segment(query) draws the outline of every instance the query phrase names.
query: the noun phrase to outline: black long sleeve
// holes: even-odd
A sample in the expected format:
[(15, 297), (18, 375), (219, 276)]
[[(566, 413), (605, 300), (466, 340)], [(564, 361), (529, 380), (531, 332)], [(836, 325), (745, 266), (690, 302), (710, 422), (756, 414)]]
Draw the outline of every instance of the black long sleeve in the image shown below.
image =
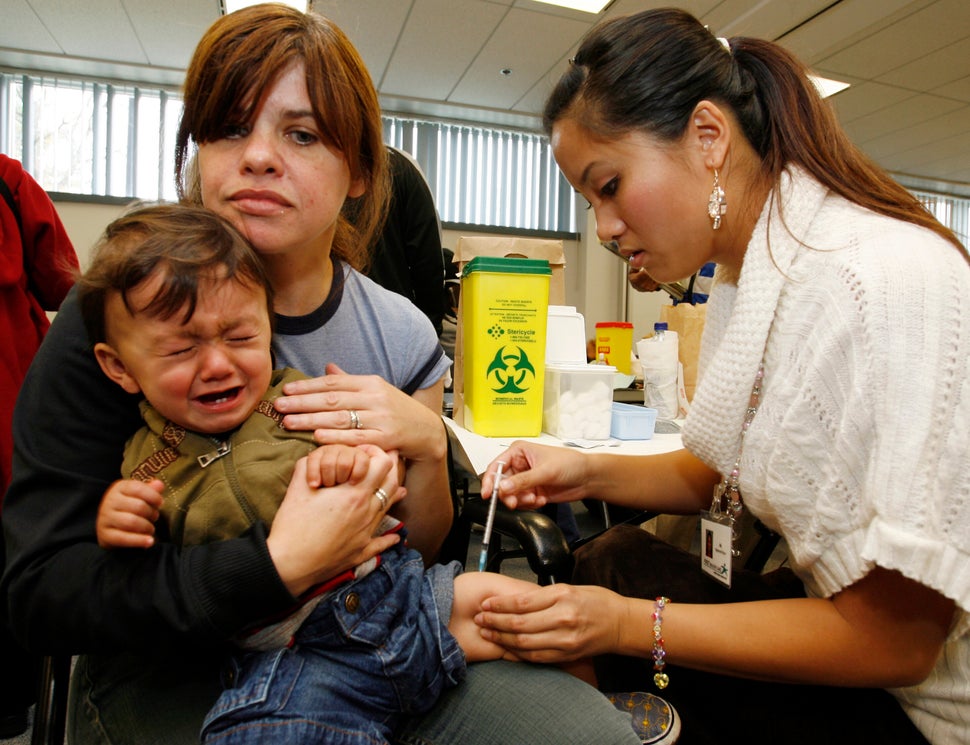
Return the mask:
[(76, 291), (70, 292), (27, 374), (14, 414), (14, 477), (4, 502), (2, 517), (7, 553), (2, 589), (12, 630), (25, 646), (40, 653), (68, 653), (180, 649), (222, 641), (247, 624), (287, 607), (293, 600), (274, 569), (265, 541), (265, 530), (259, 526), (238, 539), (184, 549), (162, 544), (148, 550), (103, 550), (96, 543), (95, 523), (98, 506), (106, 487), (117, 478), (125, 441), (140, 425), (136, 398), (125, 393), (102, 373), (90, 351), (77, 304)]
[(392, 195), (386, 222), (373, 251), (368, 276), (379, 284), (410, 299), (431, 320), (437, 334), (441, 333), (444, 310), (444, 267), (441, 242), (440, 224), (432, 193), (422, 174), (407, 156), (393, 149), (389, 149), (392, 178)]

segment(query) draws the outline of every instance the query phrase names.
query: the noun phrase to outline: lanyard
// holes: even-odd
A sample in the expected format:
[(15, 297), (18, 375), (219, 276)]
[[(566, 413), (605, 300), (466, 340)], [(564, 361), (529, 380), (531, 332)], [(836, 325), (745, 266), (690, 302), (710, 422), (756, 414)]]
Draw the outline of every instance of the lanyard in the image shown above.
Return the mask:
[[(764, 373), (764, 362), (762, 361), (757, 371), (741, 429), (737, 455), (733, 467), (722, 479), (714, 489), (711, 507), (706, 513), (702, 513), (702, 529), (706, 540), (701, 559), (702, 569), (716, 579), (730, 587), (732, 559), (740, 556), (739, 540), (741, 527), (740, 520), (744, 507), (739, 487), (740, 466), (745, 436), (758, 410)], [(724, 535), (724, 531), (729, 531), (729, 535)]]

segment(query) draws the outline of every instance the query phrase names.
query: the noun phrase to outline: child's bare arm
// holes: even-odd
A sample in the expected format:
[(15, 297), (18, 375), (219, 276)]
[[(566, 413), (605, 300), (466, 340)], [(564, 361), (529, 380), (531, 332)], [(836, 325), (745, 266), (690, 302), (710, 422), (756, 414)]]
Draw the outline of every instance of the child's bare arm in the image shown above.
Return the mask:
[[(448, 627), (462, 648), (468, 662), (472, 662), (496, 659), (516, 660), (521, 659), (512, 651), (482, 637), (480, 628), (473, 619), (481, 610), (482, 601), (496, 595), (513, 595), (530, 593), (538, 589), (537, 585), (527, 581), (491, 572), (466, 572), (455, 578), (454, 596), (452, 614)], [(591, 658), (582, 658), (571, 662), (559, 663), (559, 667), (593, 686), (598, 685)]]
[(448, 627), (459, 643), (469, 662), (499, 659), (518, 659), (513, 653), (494, 643), (482, 638), (480, 630), (473, 620), (476, 614), (481, 611), (481, 603), (487, 598), (496, 595), (509, 595), (530, 592), (537, 589), (537, 585), (523, 580), (490, 572), (467, 572), (456, 576), (452, 614)]
[(148, 548), (154, 544), (154, 524), (158, 517), (163, 500), (162, 495), (164, 483), (157, 479), (147, 483), (131, 479), (115, 481), (106, 491), (100, 504), (96, 523), (98, 543), (104, 548)]

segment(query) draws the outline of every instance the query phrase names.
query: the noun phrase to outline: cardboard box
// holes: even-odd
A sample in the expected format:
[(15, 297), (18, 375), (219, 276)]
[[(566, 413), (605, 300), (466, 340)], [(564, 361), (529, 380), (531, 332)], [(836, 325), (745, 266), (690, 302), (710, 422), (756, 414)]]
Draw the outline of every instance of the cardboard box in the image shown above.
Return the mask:
[[(477, 257), (546, 259), (551, 269), (548, 304), (563, 305), (565, 298), (564, 267), (565, 258), (562, 240), (529, 238), (496, 235), (492, 236), (460, 236), (456, 246), (454, 260), (458, 265), (459, 277), (468, 262)], [(464, 370), (462, 325), (463, 315), (463, 305), (459, 296), (454, 358), (453, 419), (458, 424), (464, 427)]]
[(460, 277), (465, 264), (476, 256), (542, 259), (549, 261), (552, 272), (550, 282), (549, 305), (565, 305), (565, 290), (564, 275), (565, 259), (562, 239), (541, 239), (507, 236), (461, 236), (458, 241), (455, 251), (454, 261), (458, 263)]

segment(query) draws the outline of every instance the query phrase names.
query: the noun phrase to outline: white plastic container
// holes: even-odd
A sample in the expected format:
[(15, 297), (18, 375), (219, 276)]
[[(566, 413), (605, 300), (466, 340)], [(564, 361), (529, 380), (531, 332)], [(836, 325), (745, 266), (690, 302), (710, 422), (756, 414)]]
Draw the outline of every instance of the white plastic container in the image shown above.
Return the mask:
[(586, 360), (585, 321), (583, 315), (577, 311), (575, 306), (549, 305), (548, 310), (545, 360), (547, 364), (571, 364), (584, 365)]
[(546, 364), (545, 376), (542, 430), (561, 439), (579, 439), (602, 440), (609, 439), (612, 420), (612, 405), (613, 383), (617, 368), (607, 365)]

